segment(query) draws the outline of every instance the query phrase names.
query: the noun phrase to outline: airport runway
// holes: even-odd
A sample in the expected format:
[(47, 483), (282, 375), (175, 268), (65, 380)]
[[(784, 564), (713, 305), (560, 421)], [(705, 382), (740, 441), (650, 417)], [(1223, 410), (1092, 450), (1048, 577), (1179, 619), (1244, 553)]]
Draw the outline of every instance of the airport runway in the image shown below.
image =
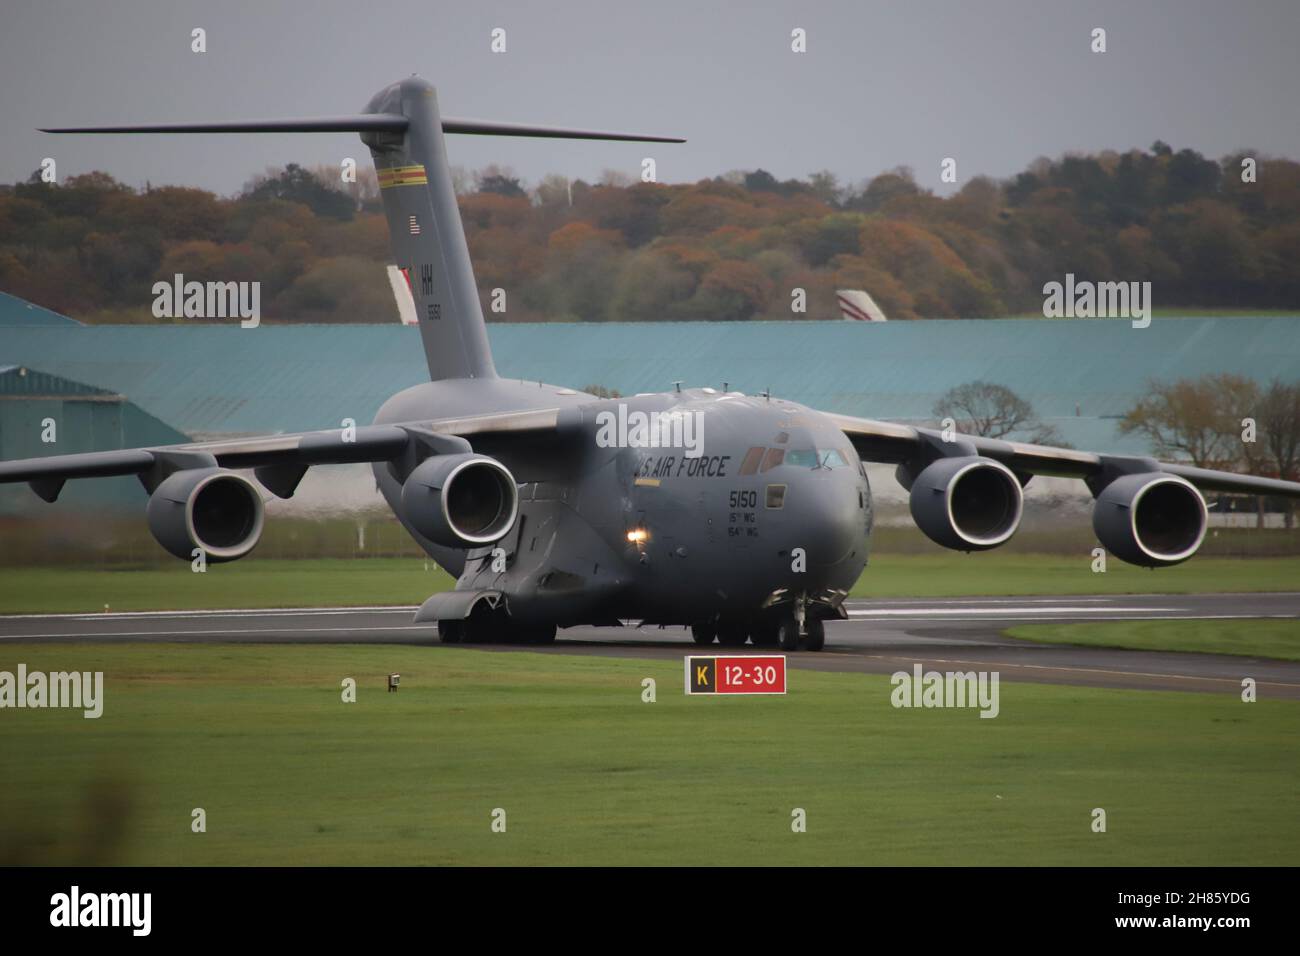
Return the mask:
[[(1300, 663), (1241, 657), (1042, 645), (1004, 638), (1001, 630), (1017, 623), (1146, 619), (1214, 619), (1231, 629), (1234, 620), (1263, 617), (1300, 618), (1300, 593), (1245, 594), (851, 600), (845, 604), (851, 619), (828, 623), (826, 649), (820, 653), (799, 652), (788, 655), (791, 667), (840, 672), (887, 673), (910, 669), (915, 662), (934, 670), (997, 670), (1002, 679), (1078, 685), (1240, 694), (1242, 678), (1256, 679), (1261, 697), (1300, 699)], [(435, 629), (411, 624), (414, 607), (364, 607), (360, 608), (121, 613), (73, 615), (27, 615), (0, 617), (0, 647), (7, 642), (143, 641), (237, 643), (360, 643), (429, 644), (434, 652), (458, 653), (460, 649), (438, 645)], [(553, 646), (471, 645), (475, 649), (502, 653), (529, 652), (669, 659), (702, 652), (684, 628), (628, 627), (564, 629)]]

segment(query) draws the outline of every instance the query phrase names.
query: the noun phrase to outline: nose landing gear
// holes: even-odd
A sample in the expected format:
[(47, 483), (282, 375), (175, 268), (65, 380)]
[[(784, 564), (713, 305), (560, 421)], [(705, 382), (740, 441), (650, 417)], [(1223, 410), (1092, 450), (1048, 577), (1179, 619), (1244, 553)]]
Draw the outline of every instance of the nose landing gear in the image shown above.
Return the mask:
[(810, 651), (822, 651), (825, 643), (824, 622), (819, 618), (809, 618), (807, 613), (808, 602), (806, 593), (799, 593), (792, 602), (789, 616), (781, 618), (777, 626), (778, 643), (782, 650), (793, 651), (801, 647)]
[(811, 651), (820, 651), (824, 649), (825, 641), (824, 621), (818, 620), (805, 620), (802, 635), (797, 621), (791, 618), (782, 620), (775, 626), (776, 644), (784, 651), (794, 651), (800, 649)]

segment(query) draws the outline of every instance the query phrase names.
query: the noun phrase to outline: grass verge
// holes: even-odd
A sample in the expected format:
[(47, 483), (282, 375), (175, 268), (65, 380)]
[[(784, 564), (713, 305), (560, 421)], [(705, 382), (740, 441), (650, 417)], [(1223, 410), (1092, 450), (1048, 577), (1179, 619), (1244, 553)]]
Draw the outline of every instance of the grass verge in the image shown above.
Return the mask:
[[(360, 605), (417, 605), (432, 593), (453, 587), (453, 580), (431, 562), (416, 558), (270, 560), (253, 558), (209, 567), (202, 575), (192, 572), (188, 564), (112, 569), (65, 566), (7, 567), (0, 570), (0, 613), (79, 613), (113, 611)], [(878, 554), (851, 592), (856, 597), (910, 597), (1291, 591), (1300, 583), (1300, 558), (1199, 558), (1173, 568), (1150, 571), (1112, 561), (1106, 574), (1091, 573), (1090, 558), (992, 552), (968, 555), (944, 552), (932, 554)]]
[(1022, 625), (1010, 628), (1003, 633), (1010, 637), (1042, 643), (1159, 651), (1177, 651), (1300, 660), (1300, 619), (1208, 620), (1154, 620)]
[[(0, 669), (104, 671), (104, 714), (96, 721), (67, 710), (6, 710), (0, 719), (0, 863), (64, 864), (746, 864), (1294, 865), (1300, 862), (1300, 817), (1293, 811), (1300, 764), (1300, 703), (1274, 700), (1245, 705), (1233, 697), (1004, 683), (999, 717), (982, 720), (974, 710), (895, 710), (887, 677), (793, 670), (787, 697), (685, 698), (680, 663), (429, 647), (318, 646), (4, 645)], [(1098, 806), (1107, 812), (1107, 833), (1091, 833), (1091, 814)], [(341, 702), (340, 681), (357, 679), (357, 703)], [(642, 681), (657, 680), (658, 702), (642, 703)], [(507, 833), (489, 829), (494, 808), (506, 810)], [(807, 812), (807, 833), (791, 832), (793, 809)], [(190, 832), (193, 809), (206, 811), (207, 832)], [(384, 674), (401, 672), (401, 691), (385, 693)]]

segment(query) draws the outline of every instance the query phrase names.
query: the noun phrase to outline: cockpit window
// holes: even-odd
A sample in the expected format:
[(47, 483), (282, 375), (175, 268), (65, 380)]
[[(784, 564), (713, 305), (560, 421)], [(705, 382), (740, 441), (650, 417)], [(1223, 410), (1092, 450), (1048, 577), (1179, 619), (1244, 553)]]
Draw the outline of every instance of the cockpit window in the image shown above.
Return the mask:
[(764, 454), (765, 449), (761, 447), (751, 447), (748, 451), (743, 460), (740, 470), (740, 475), (751, 475), (755, 473)]
[(788, 451), (785, 457), (785, 463), (800, 467), (815, 468), (822, 467), (829, 468), (844, 467), (848, 466), (848, 461), (839, 450), (832, 448), (820, 448), (816, 449), (801, 449)]

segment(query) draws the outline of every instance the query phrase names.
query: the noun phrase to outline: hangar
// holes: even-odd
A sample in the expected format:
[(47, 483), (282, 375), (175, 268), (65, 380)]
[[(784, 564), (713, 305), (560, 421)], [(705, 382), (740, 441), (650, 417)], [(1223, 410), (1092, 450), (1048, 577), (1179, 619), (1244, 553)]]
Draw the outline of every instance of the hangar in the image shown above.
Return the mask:
[[(188, 437), (142, 410), (120, 393), (60, 377), (25, 365), (0, 365), (0, 460), (75, 453), (188, 441)], [(139, 488), (133, 480), (111, 479), (94, 488), (94, 483), (78, 482), (68, 488), (67, 501), (74, 506), (91, 506), (139, 504)], [(7, 511), (33, 497), (24, 486), (0, 486), (0, 512)]]
[[(674, 382), (776, 394), (826, 411), (909, 422), (929, 422), (934, 402), (951, 386), (980, 379), (1007, 386), (1029, 402), (1071, 445), (1120, 454), (1150, 454), (1144, 439), (1119, 434), (1117, 425), (1124, 412), (1145, 395), (1146, 382), (1228, 372), (1267, 382), (1275, 377), (1292, 378), (1300, 364), (1300, 343), (1295, 317), (1158, 318), (1139, 330), (1122, 320), (996, 319), (867, 323), (834, 321), (490, 324), (488, 337), (501, 375), (581, 387), (600, 385), (628, 395), (671, 388)], [(127, 408), (122, 444), (129, 446), (173, 441), (337, 427), (347, 418), (366, 424), (392, 392), (428, 379), (417, 329), (398, 324), (270, 325), (249, 329), (230, 324), (84, 325), (40, 311), (6, 309), (0, 302), (0, 365), (40, 370), (72, 394), (79, 386), (112, 394)], [(4, 458), (49, 451), (6, 445)]]

